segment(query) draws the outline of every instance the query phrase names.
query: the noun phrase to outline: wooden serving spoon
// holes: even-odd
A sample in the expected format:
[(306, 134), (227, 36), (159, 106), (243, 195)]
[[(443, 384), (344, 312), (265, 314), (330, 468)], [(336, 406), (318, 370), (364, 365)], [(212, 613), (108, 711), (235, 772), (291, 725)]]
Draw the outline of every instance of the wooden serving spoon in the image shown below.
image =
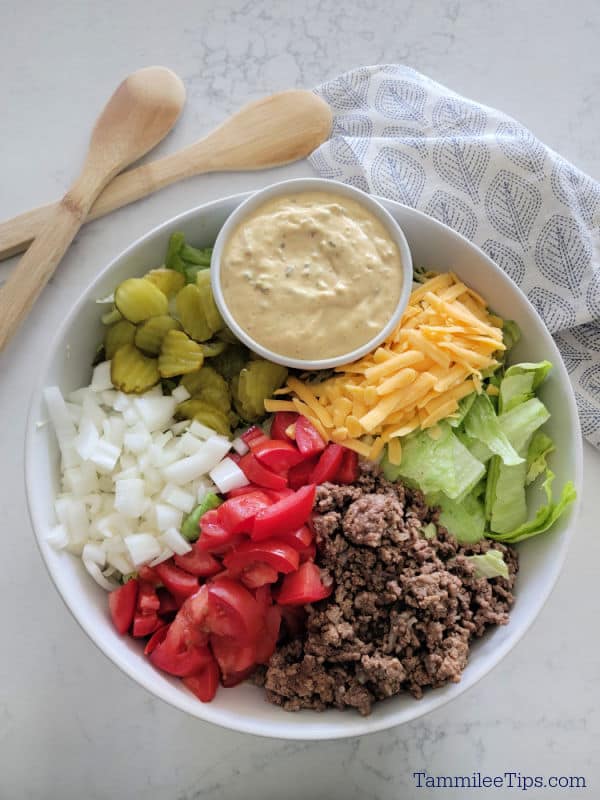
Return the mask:
[[(329, 137), (332, 123), (332, 115), (329, 106), (312, 92), (304, 90), (290, 90), (278, 93), (248, 104), (204, 138), (173, 154), (128, 171), (118, 176), (104, 190), (92, 207), (88, 220), (92, 220), (146, 196), (177, 181), (204, 173), (223, 171), (255, 170), (283, 165), (307, 156)], [(25, 249), (47, 221), (55, 205), (49, 204), (22, 214), (0, 224), (0, 261)]]
[(122, 82), (110, 99), (96, 123), (82, 171), (62, 200), (49, 208), (40, 231), (35, 233), (35, 240), (0, 290), (0, 351), (2, 350), (26, 315), (53, 273), (87, 216), (89, 209), (102, 190), (117, 173), (152, 149), (173, 127), (185, 103), (185, 89), (179, 77), (165, 67), (149, 67), (133, 73)]

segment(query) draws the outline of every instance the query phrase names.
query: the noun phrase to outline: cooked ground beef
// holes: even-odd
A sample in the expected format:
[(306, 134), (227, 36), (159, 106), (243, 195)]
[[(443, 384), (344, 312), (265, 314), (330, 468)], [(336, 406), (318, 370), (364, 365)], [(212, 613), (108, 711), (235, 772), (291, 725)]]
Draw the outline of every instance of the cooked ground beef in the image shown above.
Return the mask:
[[(288, 710), (355, 707), (363, 716), (370, 713), (373, 702), (407, 690), (420, 699), (425, 687), (438, 687), (450, 681), (458, 682), (467, 663), (470, 640), (483, 634), (488, 625), (506, 624), (513, 601), (512, 591), (519, 564), (515, 549), (488, 541), (461, 546), (438, 521), (439, 511), (428, 507), (421, 492), (385, 480), (377, 466), (363, 461), (357, 484), (349, 486), (325, 484), (318, 488), (314, 526), (318, 545), (317, 563), (335, 582), (335, 591), (328, 599), (307, 607), (306, 630), (278, 647), (266, 670), (254, 678), (265, 685), (268, 700)], [(510, 578), (476, 578), (468, 555), (484, 553), (493, 547), (503, 552)], [(429, 540), (423, 535), (423, 527), (432, 521), (438, 534)]]

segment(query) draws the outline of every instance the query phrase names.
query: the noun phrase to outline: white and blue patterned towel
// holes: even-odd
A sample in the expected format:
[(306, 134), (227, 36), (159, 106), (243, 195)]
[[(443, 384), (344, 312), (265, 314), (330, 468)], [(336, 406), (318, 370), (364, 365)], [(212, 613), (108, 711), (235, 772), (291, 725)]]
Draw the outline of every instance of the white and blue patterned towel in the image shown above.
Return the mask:
[(446, 223), (480, 246), (523, 290), (544, 319), (561, 352), (575, 390), (583, 434), (596, 448), (600, 446), (600, 185), (545, 146), (529, 130), (501, 112), (466, 99), (406, 66), (384, 65), (356, 69), (318, 87), (315, 91), (329, 103), (335, 115), (332, 137), (310, 156), (311, 165), (324, 177), (333, 178), (414, 207)]

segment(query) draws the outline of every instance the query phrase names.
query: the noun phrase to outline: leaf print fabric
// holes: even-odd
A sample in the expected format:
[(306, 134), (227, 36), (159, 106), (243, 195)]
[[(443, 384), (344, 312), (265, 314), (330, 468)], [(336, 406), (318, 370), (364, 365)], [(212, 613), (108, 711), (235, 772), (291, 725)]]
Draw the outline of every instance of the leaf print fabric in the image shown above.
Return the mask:
[(525, 127), (503, 113), (460, 96), (409, 67), (393, 64), (355, 69), (318, 87), (315, 91), (330, 104), (335, 118), (331, 137), (308, 159), (321, 176), (336, 179), (424, 211), (478, 244), (526, 294), (553, 334), (573, 383), (584, 437), (600, 449), (600, 185), (548, 148)]

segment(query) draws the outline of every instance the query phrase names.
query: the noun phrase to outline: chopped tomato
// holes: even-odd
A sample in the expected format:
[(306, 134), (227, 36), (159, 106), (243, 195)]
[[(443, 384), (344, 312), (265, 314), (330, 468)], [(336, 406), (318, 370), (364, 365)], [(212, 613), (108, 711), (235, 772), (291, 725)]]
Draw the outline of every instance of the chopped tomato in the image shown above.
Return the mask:
[(292, 444), (288, 441), (284, 441), (271, 439), (260, 443), (252, 448), (254, 456), (266, 467), (278, 473), (286, 471), (304, 460), (305, 456)]
[(280, 590), (277, 596), (277, 602), (282, 605), (302, 605), (326, 598), (332, 591), (332, 585), (326, 587), (322, 581), (320, 571), (316, 564), (308, 561), (300, 565), (297, 571), (285, 576)]
[(217, 662), (212, 657), (211, 660), (201, 671), (196, 674), (185, 677), (182, 679), (185, 686), (192, 691), (195, 696), (203, 702), (210, 702), (216, 694), (219, 683), (219, 670)]
[(163, 642), (167, 634), (169, 628), (169, 624), (164, 624), (153, 633), (151, 637), (146, 644), (144, 650), (144, 654), (149, 656), (159, 644)]
[(174, 648), (167, 631), (165, 639), (154, 647), (149, 656), (154, 666), (174, 676), (183, 677), (196, 674), (209, 664), (212, 659), (211, 652), (207, 646), (195, 646), (179, 649)]
[(201, 517), (200, 524), (200, 534), (196, 544), (197, 550), (208, 552), (218, 552), (225, 545), (229, 544), (233, 536), (223, 525), (218, 514), (218, 509), (213, 509), (208, 511)]
[(355, 452), (347, 448), (343, 448), (343, 456), (341, 464), (333, 480), (337, 483), (344, 484), (351, 484), (357, 481), (358, 475), (358, 454)]
[(324, 449), (326, 444), (323, 440), (321, 436), (308, 418), (300, 415), (296, 421), (295, 428), (295, 435), (296, 443), (300, 452), (304, 455), (308, 457), (320, 452)]
[(208, 608), (208, 587), (204, 584), (196, 594), (186, 599), (170, 626), (168, 635), (174, 651), (193, 646), (204, 646), (208, 640), (208, 628), (207, 624)]
[(278, 538), (289, 544), (299, 551), (303, 551), (310, 546), (314, 538), (314, 534), (307, 525), (303, 525), (297, 530), (283, 534), (280, 534)]
[(237, 581), (230, 578), (223, 578), (208, 585), (208, 606), (207, 625), (212, 634), (219, 636), (232, 637), (241, 646), (253, 643), (260, 626), (261, 610), (252, 594)]
[(266, 563), (257, 562), (244, 568), (239, 575), (239, 579), (248, 589), (257, 589), (269, 584), (275, 583), (279, 579), (279, 574), (275, 568)]
[(199, 589), (198, 578), (176, 566), (169, 560), (160, 564), (155, 567), (156, 571), (165, 587), (171, 592), (175, 598), (186, 598), (196, 593)]
[(132, 579), (120, 587), (109, 594), (109, 607), (113, 623), (117, 631), (122, 635), (128, 631), (133, 621), (135, 612), (138, 592), (138, 580)]
[(256, 666), (254, 663), (245, 669), (238, 672), (231, 672), (226, 675), (223, 675), (221, 682), (224, 688), (232, 688), (238, 685), (252, 675), (255, 670)]
[(199, 577), (208, 577), (214, 575), (222, 569), (220, 562), (211, 554), (199, 549), (196, 542), (192, 547), (191, 551), (183, 555), (175, 555), (174, 560), (176, 565), (190, 574)]
[(307, 561), (314, 561), (316, 556), (317, 549), (315, 543), (313, 542), (305, 548), (299, 551), (299, 560), (301, 564)]
[(311, 474), (310, 480), (317, 485), (328, 481), (333, 481), (342, 463), (344, 452), (344, 448), (338, 444), (329, 444), (322, 453), (318, 461)]
[(311, 512), (314, 503), (316, 487), (313, 483), (301, 488), (292, 495), (284, 498), (258, 513), (254, 520), (251, 536), (255, 540), (267, 539), (300, 528), (307, 520)]
[(271, 471), (261, 464), (253, 453), (249, 452), (241, 458), (238, 465), (250, 482), (256, 484), (261, 487), (272, 489), (284, 489), (287, 485), (287, 480), (283, 476)]
[(291, 489), (296, 490), (306, 485), (310, 482), (310, 477), (313, 470), (318, 461), (319, 455), (314, 455), (290, 469), (288, 473), (288, 483)]
[(267, 564), (279, 572), (285, 574), (295, 571), (298, 567), (299, 562), (298, 551), (291, 545), (276, 539), (257, 541), (247, 541), (225, 556), (223, 563), (232, 575), (239, 574), (246, 568), (258, 563)]
[(295, 412), (290, 412), (280, 411), (275, 414), (272, 424), (270, 432), (273, 439), (285, 441), (291, 441), (286, 432), (289, 427), (295, 423), (299, 415)]
[(254, 518), (259, 511), (272, 505), (272, 501), (267, 494), (260, 490), (231, 498), (225, 501), (218, 509), (218, 520), (231, 535), (251, 531)]
[(260, 426), (253, 425), (244, 432), (240, 437), (245, 443), (249, 447), (251, 447), (252, 443), (268, 439), (268, 437)]
[(138, 571), (138, 578), (140, 581), (144, 581), (154, 586), (160, 585), (161, 581), (159, 577), (154, 568), (144, 565)]
[(163, 625), (163, 621), (158, 616), (155, 611), (145, 614), (136, 611), (133, 621), (132, 635), (136, 638), (141, 638), (154, 633), (157, 629)]
[(136, 608), (139, 613), (144, 614), (148, 614), (158, 612), (160, 605), (160, 601), (157, 595), (155, 586), (145, 580), (138, 579), (138, 586), (137, 603)]
[(219, 666), (222, 675), (223, 685), (228, 685), (224, 682), (233, 675), (240, 673), (253, 667), (255, 663), (255, 648), (254, 643), (244, 645), (238, 642), (235, 638), (213, 634), (210, 638), (210, 645), (214, 656)]
[(258, 604), (264, 609), (273, 604), (271, 592), (271, 587), (268, 585), (264, 585), (256, 589), (255, 593), (255, 598)]
[(234, 489), (230, 490), (227, 494), (228, 499), (250, 493), (256, 491), (263, 491), (262, 487), (252, 484), (248, 484), (248, 485)]
[(177, 612), (182, 603), (182, 600), (175, 598), (169, 591), (164, 588), (158, 588), (157, 593), (160, 604), (158, 612), (158, 616), (165, 617)]
[(257, 639), (255, 658), (256, 663), (261, 664), (267, 664), (275, 649), (279, 635), (282, 616), (281, 609), (277, 606), (272, 605), (265, 609), (265, 613), (263, 627)]

